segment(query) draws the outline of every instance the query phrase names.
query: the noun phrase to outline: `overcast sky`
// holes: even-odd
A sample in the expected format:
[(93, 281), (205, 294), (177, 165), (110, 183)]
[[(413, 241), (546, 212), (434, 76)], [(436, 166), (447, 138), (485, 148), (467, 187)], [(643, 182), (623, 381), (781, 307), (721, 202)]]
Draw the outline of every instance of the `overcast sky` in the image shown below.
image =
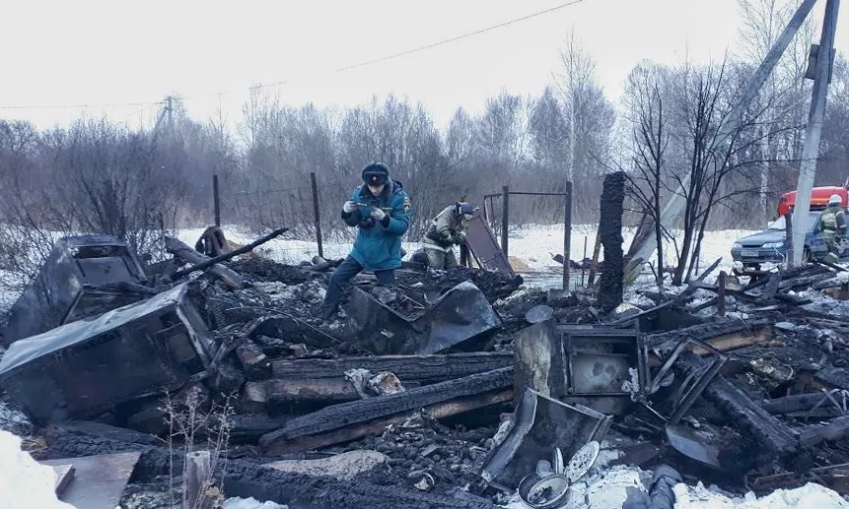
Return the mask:
[[(445, 126), (458, 105), (479, 112), (486, 98), (505, 90), (523, 95), (540, 93), (558, 69), (560, 52), (571, 29), (596, 62), (598, 76), (610, 98), (618, 98), (624, 77), (641, 58), (672, 64), (688, 56), (697, 62), (720, 57), (738, 42), (738, 0), (589, 0), (492, 31), (402, 57), (341, 72), (333, 70), (433, 43), (564, 4), (568, 0), (318, 0), (236, 1), (184, 0), (132, 2), (121, 0), (2, 0), (0, 27), (0, 107), (28, 107), (20, 109), (0, 109), (0, 117), (29, 119), (41, 127), (67, 122), (85, 113), (98, 117), (105, 112), (112, 120), (137, 122), (155, 117), (159, 102), (167, 94), (184, 95), (191, 116), (208, 120), (220, 103), (231, 122), (238, 117), (251, 85), (288, 81), (273, 88), (285, 102), (346, 105), (367, 101), (374, 93), (380, 98), (391, 92), (426, 104), (440, 126)], [(849, 49), (849, 13), (843, 13), (837, 28), (837, 50)], [(821, 0), (814, 14), (819, 20), (826, 0)], [(74, 105), (95, 105), (84, 110)]]

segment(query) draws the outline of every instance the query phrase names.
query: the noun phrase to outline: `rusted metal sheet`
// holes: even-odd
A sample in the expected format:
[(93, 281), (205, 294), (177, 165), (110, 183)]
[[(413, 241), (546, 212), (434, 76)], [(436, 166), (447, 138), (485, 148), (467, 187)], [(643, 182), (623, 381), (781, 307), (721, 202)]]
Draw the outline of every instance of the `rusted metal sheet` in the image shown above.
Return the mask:
[(515, 277), (515, 273), (509, 262), (507, 257), (501, 249), (496, 240), (492, 232), (480, 212), (476, 211), (473, 217), (468, 223), (466, 235), (466, 246), (467, 246), (481, 268), (488, 271), (497, 271), (508, 274), (511, 277)]
[(108, 312), (93, 320), (72, 322), (37, 336), (15, 342), (0, 360), (0, 386), (21, 404), (35, 423), (59, 422), (69, 419), (84, 419), (95, 416), (123, 402), (136, 398), (160, 393), (165, 389), (175, 389), (202, 375), (211, 361), (214, 346), (205, 323), (189, 297), (187, 283), (155, 296), (148, 300)]
[(464, 282), (449, 290), (426, 309), (415, 312), (402, 312), (382, 302), (369, 293), (358, 287), (353, 289), (349, 306), (349, 319), (356, 336), (358, 345), (377, 355), (393, 355), (434, 354), (501, 326), (502, 320), (477, 286), (470, 282)]
[(141, 455), (140, 451), (116, 454), (42, 461), (41, 463), (54, 468), (68, 466), (72, 466), (74, 470), (74, 475), (69, 484), (58, 497), (60, 501), (70, 504), (79, 509), (115, 509), (119, 504), (125, 488)]
[(65, 323), (92, 316), (146, 298), (143, 285), (147, 280), (137, 258), (126, 243), (113, 236), (99, 235), (89, 235), (63, 238), (57, 244), (41, 268), (37, 277), (25, 290), (10, 310), (10, 317), (0, 342), (7, 347), (15, 341), (48, 331)]

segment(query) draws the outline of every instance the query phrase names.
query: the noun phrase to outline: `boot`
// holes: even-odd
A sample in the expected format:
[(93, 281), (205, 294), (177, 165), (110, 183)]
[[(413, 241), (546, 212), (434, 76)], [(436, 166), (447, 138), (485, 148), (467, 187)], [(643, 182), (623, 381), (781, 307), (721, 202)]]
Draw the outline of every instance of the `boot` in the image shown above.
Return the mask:
[(331, 306), (325, 306), (321, 308), (320, 316), (321, 320), (325, 322), (329, 322), (333, 321), (336, 317), (338, 311), (335, 307)]

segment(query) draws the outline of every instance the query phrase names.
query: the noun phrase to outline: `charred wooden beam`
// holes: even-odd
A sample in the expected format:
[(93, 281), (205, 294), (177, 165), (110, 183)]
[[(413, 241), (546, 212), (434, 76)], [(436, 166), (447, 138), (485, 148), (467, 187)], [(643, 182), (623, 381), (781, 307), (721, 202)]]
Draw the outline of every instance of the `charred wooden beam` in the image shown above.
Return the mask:
[(290, 420), (285, 427), (262, 437), (259, 444), (266, 448), (279, 441), (288, 441), (369, 422), (381, 418), (406, 413), (413, 410), (456, 399), (510, 388), (513, 384), (513, 367), (508, 367), (394, 394), (331, 406), (310, 414)]
[[(194, 264), (198, 264), (210, 260), (209, 258), (193, 249), (189, 246), (178, 239), (166, 236), (165, 239), (165, 247), (168, 252), (187, 263)], [(209, 273), (213, 275), (221, 280), (230, 287), (234, 289), (241, 289), (245, 287), (245, 280), (238, 274), (230, 269), (219, 264), (214, 264), (209, 269)]]
[(784, 279), (779, 285), (779, 290), (784, 291), (800, 288), (810, 287), (816, 283), (830, 279), (834, 277), (833, 273), (829, 271), (827, 272), (790, 279)]
[[(267, 407), (287, 403), (315, 403), (332, 404), (359, 400), (363, 398), (348, 380), (341, 378), (300, 379), (286, 378), (288, 379), (274, 379), (256, 382), (247, 382), (243, 388), (242, 401), (243, 407), (252, 411), (264, 411)], [(418, 382), (403, 382), (405, 389), (411, 389), (419, 386)]]
[[(274, 455), (300, 453), (321, 448), (353, 441), (369, 435), (379, 435), (389, 426), (395, 424), (401, 424), (409, 418), (409, 413), (405, 413), (373, 420), (369, 422), (337, 429), (329, 432), (297, 438), (292, 440), (280, 439), (268, 445), (266, 452)], [(513, 391), (509, 389), (472, 396), (465, 397), (424, 407), (424, 410), (429, 417), (436, 419), (442, 419), (495, 405), (510, 402), (513, 398)]]
[(730, 337), (739, 336), (758, 336), (764, 333), (764, 329), (771, 330), (772, 321), (768, 319), (757, 319), (744, 322), (734, 319), (729, 319), (711, 323), (695, 325), (690, 327), (647, 336), (645, 341), (647, 346), (652, 349), (656, 349), (663, 354), (667, 354), (675, 349), (680, 342), (692, 338), (704, 341), (712, 345), (731, 341)]
[(174, 273), (171, 277), (172, 280), (177, 280), (193, 272), (205, 270), (220, 263), (231, 259), (237, 256), (251, 251), (257, 247), (279, 236), (288, 231), (288, 228), (280, 228), (254, 241), (249, 244), (224, 254), (211, 258), (197, 262), (192, 266)]
[(843, 416), (834, 419), (825, 425), (812, 426), (807, 428), (800, 433), (799, 442), (803, 447), (813, 447), (825, 441), (835, 441), (849, 436), (849, 416)]
[(678, 295), (675, 299), (676, 304), (680, 304), (686, 301), (699, 289), (705, 289), (715, 291), (717, 290), (716, 286), (704, 283), (705, 278), (717, 268), (722, 260), (722, 258), (719, 258), (712, 263), (705, 271), (696, 278), (689, 281), (687, 288)]
[(278, 360), (272, 361), (272, 370), (274, 378), (283, 379), (344, 379), (345, 372), (351, 369), (366, 369), (375, 374), (385, 371), (393, 372), (402, 383), (417, 382), (424, 384), (446, 381), (513, 365), (512, 353), (498, 352), (492, 353), (476, 352), (442, 355), (430, 355), (354, 357), (345, 357), (334, 359), (316, 359)]
[(720, 375), (706, 387), (705, 395), (710, 400), (723, 412), (729, 417), (729, 421), (735, 425), (739, 426), (746, 432), (757, 438), (760, 443), (772, 453), (780, 457), (785, 457), (796, 452), (797, 448), (797, 441), (791, 430), (784, 424), (760, 406), (755, 403), (744, 393)]
[(624, 264), (622, 226), (623, 206), (625, 195), (626, 176), (624, 172), (615, 172), (605, 175), (601, 199), (601, 208), (599, 224), (599, 235), (604, 251), (604, 270), (601, 276), (598, 297), (599, 305), (604, 313), (612, 312), (622, 301), (624, 285)]
[(285, 426), (290, 417), (286, 416), (270, 416), (264, 413), (249, 413), (245, 414), (237, 414), (229, 417), (231, 440), (238, 443), (244, 443), (248, 442), (255, 443), (261, 436)]
[(774, 415), (781, 415), (799, 412), (808, 411), (828, 397), (822, 392), (817, 393), (794, 395), (773, 399), (762, 404), (763, 408)]
[[(239, 459), (231, 459), (226, 462), (226, 470), (223, 474), (228, 496), (254, 497), (304, 509), (318, 509), (326, 507), (337, 509), (361, 509), (365, 508), (382, 509), (495, 509), (493, 505), (481, 502), (419, 492), (396, 486), (382, 486), (360, 481), (344, 481), (326, 477), (314, 477), (303, 474), (284, 472)], [(121, 452), (142, 451), (141, 457), (132, 475), (141, 482), (151, 482), (158, 476), (170, 475), (172, 471), (182, 471), (184, 455), (161, 446), (121, 441), (117, 436), (122, 435), (120, 431), (104, 436), (85, 430), (67, 428), (67, 423), (51, 426), (46, 437), (51, 458), (71, 458)], [(146, 436), (149, 442), (158, 443), (154, 437)], [(122, 431), (132, 434), (130, 430)]]

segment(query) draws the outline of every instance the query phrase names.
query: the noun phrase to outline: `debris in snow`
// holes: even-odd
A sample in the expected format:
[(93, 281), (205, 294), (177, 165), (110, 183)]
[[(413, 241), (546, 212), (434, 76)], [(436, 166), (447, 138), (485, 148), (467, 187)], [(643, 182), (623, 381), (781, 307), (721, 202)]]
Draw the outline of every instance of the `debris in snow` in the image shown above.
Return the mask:
[(11, 433), (0, 430), (0, 492), (0, 507), (4, 508), (25, 509), (76, 509), (72, 506), (59, 501), (55, 493), (55, 474), (52, 468), (38, 463), (27, 453), (21, 450), (21, 439)]
[(845, 501), (834, 491), (817, 484), (809, 483), (799, 488), (791, 490), (780, 489), (766, 496), (757, 499), (751, 492), (742, 498), (731, 498), (706, 488), (700, 483), (694, 487), (690, 487), (684, 484), (678, 484), (674, 489), (676, 500), (675, 509), (806, 509), (810, 508), (825, 509), (836, 509), (849, 508), (849, 502)]
[(270, 501), (260, 502), (252, 497), (247, 499), (234, 497), (224, 501), (223, 509), (288, 509), (288, 506), (278, 504)]
[(7, 431), (19, 436), (26, 436), (31, 434), (33, 427), (26, 415), (20, 411), (13, 408), (4, 402), (0, 402), (0, 430)]
[(791, 331), (796, 330), (797, 326), (794, 324), (789, 322), (783, 321), (781, 322), (777, 322), (774, 326), (778, 329), (786, 331)]

